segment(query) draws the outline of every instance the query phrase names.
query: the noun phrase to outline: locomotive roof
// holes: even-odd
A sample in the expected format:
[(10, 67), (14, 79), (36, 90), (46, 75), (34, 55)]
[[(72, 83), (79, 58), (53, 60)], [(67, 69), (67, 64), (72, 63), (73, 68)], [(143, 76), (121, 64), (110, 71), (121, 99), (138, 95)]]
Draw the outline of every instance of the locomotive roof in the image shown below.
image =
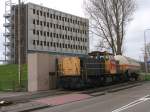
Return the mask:
[(92, 51), (92, 52), (88, 54), (91, 56), (104, 55), (108, 54), (109, 55), (113, 55), (113, 54), (106, 51), (102, 52), (98, 51)]

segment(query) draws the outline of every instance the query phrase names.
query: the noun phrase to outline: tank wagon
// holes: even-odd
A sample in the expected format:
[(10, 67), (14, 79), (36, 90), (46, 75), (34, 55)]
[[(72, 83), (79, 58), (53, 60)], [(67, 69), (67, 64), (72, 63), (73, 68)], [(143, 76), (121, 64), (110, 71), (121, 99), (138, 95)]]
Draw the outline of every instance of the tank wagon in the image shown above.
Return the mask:
[(60, 87), (67, 88), (75, 89), (79, 88), (96, 86), (108, 84), (115, 82), (125, 81), (132, 80), (137, 80), (138, 78), (138, 72), (140, 69), (140, 64), (134, 60), (130, 58), (123, 56), (119, 55), (115, 56), (114, 57), (112, 53), (95, 51), (90, 53), (89, 54), (87, 57), (63, 57), (58, 60), (58, 67), (59, 83)]

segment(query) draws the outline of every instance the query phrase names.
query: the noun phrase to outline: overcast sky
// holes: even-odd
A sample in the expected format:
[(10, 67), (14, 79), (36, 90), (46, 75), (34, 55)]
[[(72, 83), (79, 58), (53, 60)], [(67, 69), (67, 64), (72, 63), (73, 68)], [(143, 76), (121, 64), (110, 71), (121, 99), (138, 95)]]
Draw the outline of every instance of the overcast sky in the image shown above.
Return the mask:
[[(139, 60), (139, 59), (142, 60), (143, 56), (141, 51), (144, 45), (144, 30), (146, 29), (150, 29), (150, 0), (136, 0), (137, 2), (137, 9), (134, 15), (133, 16), (133, 20), (127, 27), (127, 31), (125, 42), (125, 55)], [(38, 4), (51, 8), (59, 10), (65, 12), (73, 14), (79, 16), (83, 17), (87, 17), (84, 13), (83, 4), (83, 0), (23, 0), (26, 2), (30, 2)], [(3, 34), (4, 29), (3, 26), (4, 20), (3, 16), (5, 9), (5, 0), (0, 0), (0, 12), (1, 10), (0, 17), (0, 36), (2, 32)], [(3, 43), (4, 38), (1, 38), (0, 41), (0, 59), (4, 59), (4, 56), (1, 54), (4, 52)], [(94, 46), (96, 46), (96, 41), (95, 41), (92, 39), (94, 38), (90, 39), (90, 47), (93, 51), (95, 49)], [(150, 31), (146, 31), (146, 37), (148, 42), (150, 42)], [(17, 0), (12, 0), (13, 3), (17, 3)]]

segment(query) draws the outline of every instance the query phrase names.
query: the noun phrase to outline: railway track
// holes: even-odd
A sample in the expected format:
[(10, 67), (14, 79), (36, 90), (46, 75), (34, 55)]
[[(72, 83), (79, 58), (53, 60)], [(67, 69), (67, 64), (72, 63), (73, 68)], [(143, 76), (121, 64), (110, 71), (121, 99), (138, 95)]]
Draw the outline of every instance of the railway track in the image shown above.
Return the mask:
[(97, 94), (98, 95), (97, 93), (99, 93), (99, 95), (105, 95), (103, 94), (107, 93), (116, 92), (122, 90), (134, 87), (142, 85), (143, 82), (144, 84), (144, 81), (134, 81), (132, 82), (126, 82), (112, 85), (101, 87), (99, 87), (95, 88), (82, 91), (78, 92), (80, 93), (94, 95), (95, 94), (96, 95)]

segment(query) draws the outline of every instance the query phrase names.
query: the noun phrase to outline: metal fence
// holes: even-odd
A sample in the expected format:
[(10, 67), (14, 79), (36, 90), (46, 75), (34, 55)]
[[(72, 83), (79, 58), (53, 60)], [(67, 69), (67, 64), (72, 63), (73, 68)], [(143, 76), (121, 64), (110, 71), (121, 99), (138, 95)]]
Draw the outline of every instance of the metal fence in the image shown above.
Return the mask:
[(3, 80), (5, 81), (1, 80), (0, 81), (0, 91), (27, 91), (27, 86), (28, 88), (27, 81), (28, 80), (22, 80), (21, 83), (21, 87), (18, 83), (18, 81), (10, 80)]

